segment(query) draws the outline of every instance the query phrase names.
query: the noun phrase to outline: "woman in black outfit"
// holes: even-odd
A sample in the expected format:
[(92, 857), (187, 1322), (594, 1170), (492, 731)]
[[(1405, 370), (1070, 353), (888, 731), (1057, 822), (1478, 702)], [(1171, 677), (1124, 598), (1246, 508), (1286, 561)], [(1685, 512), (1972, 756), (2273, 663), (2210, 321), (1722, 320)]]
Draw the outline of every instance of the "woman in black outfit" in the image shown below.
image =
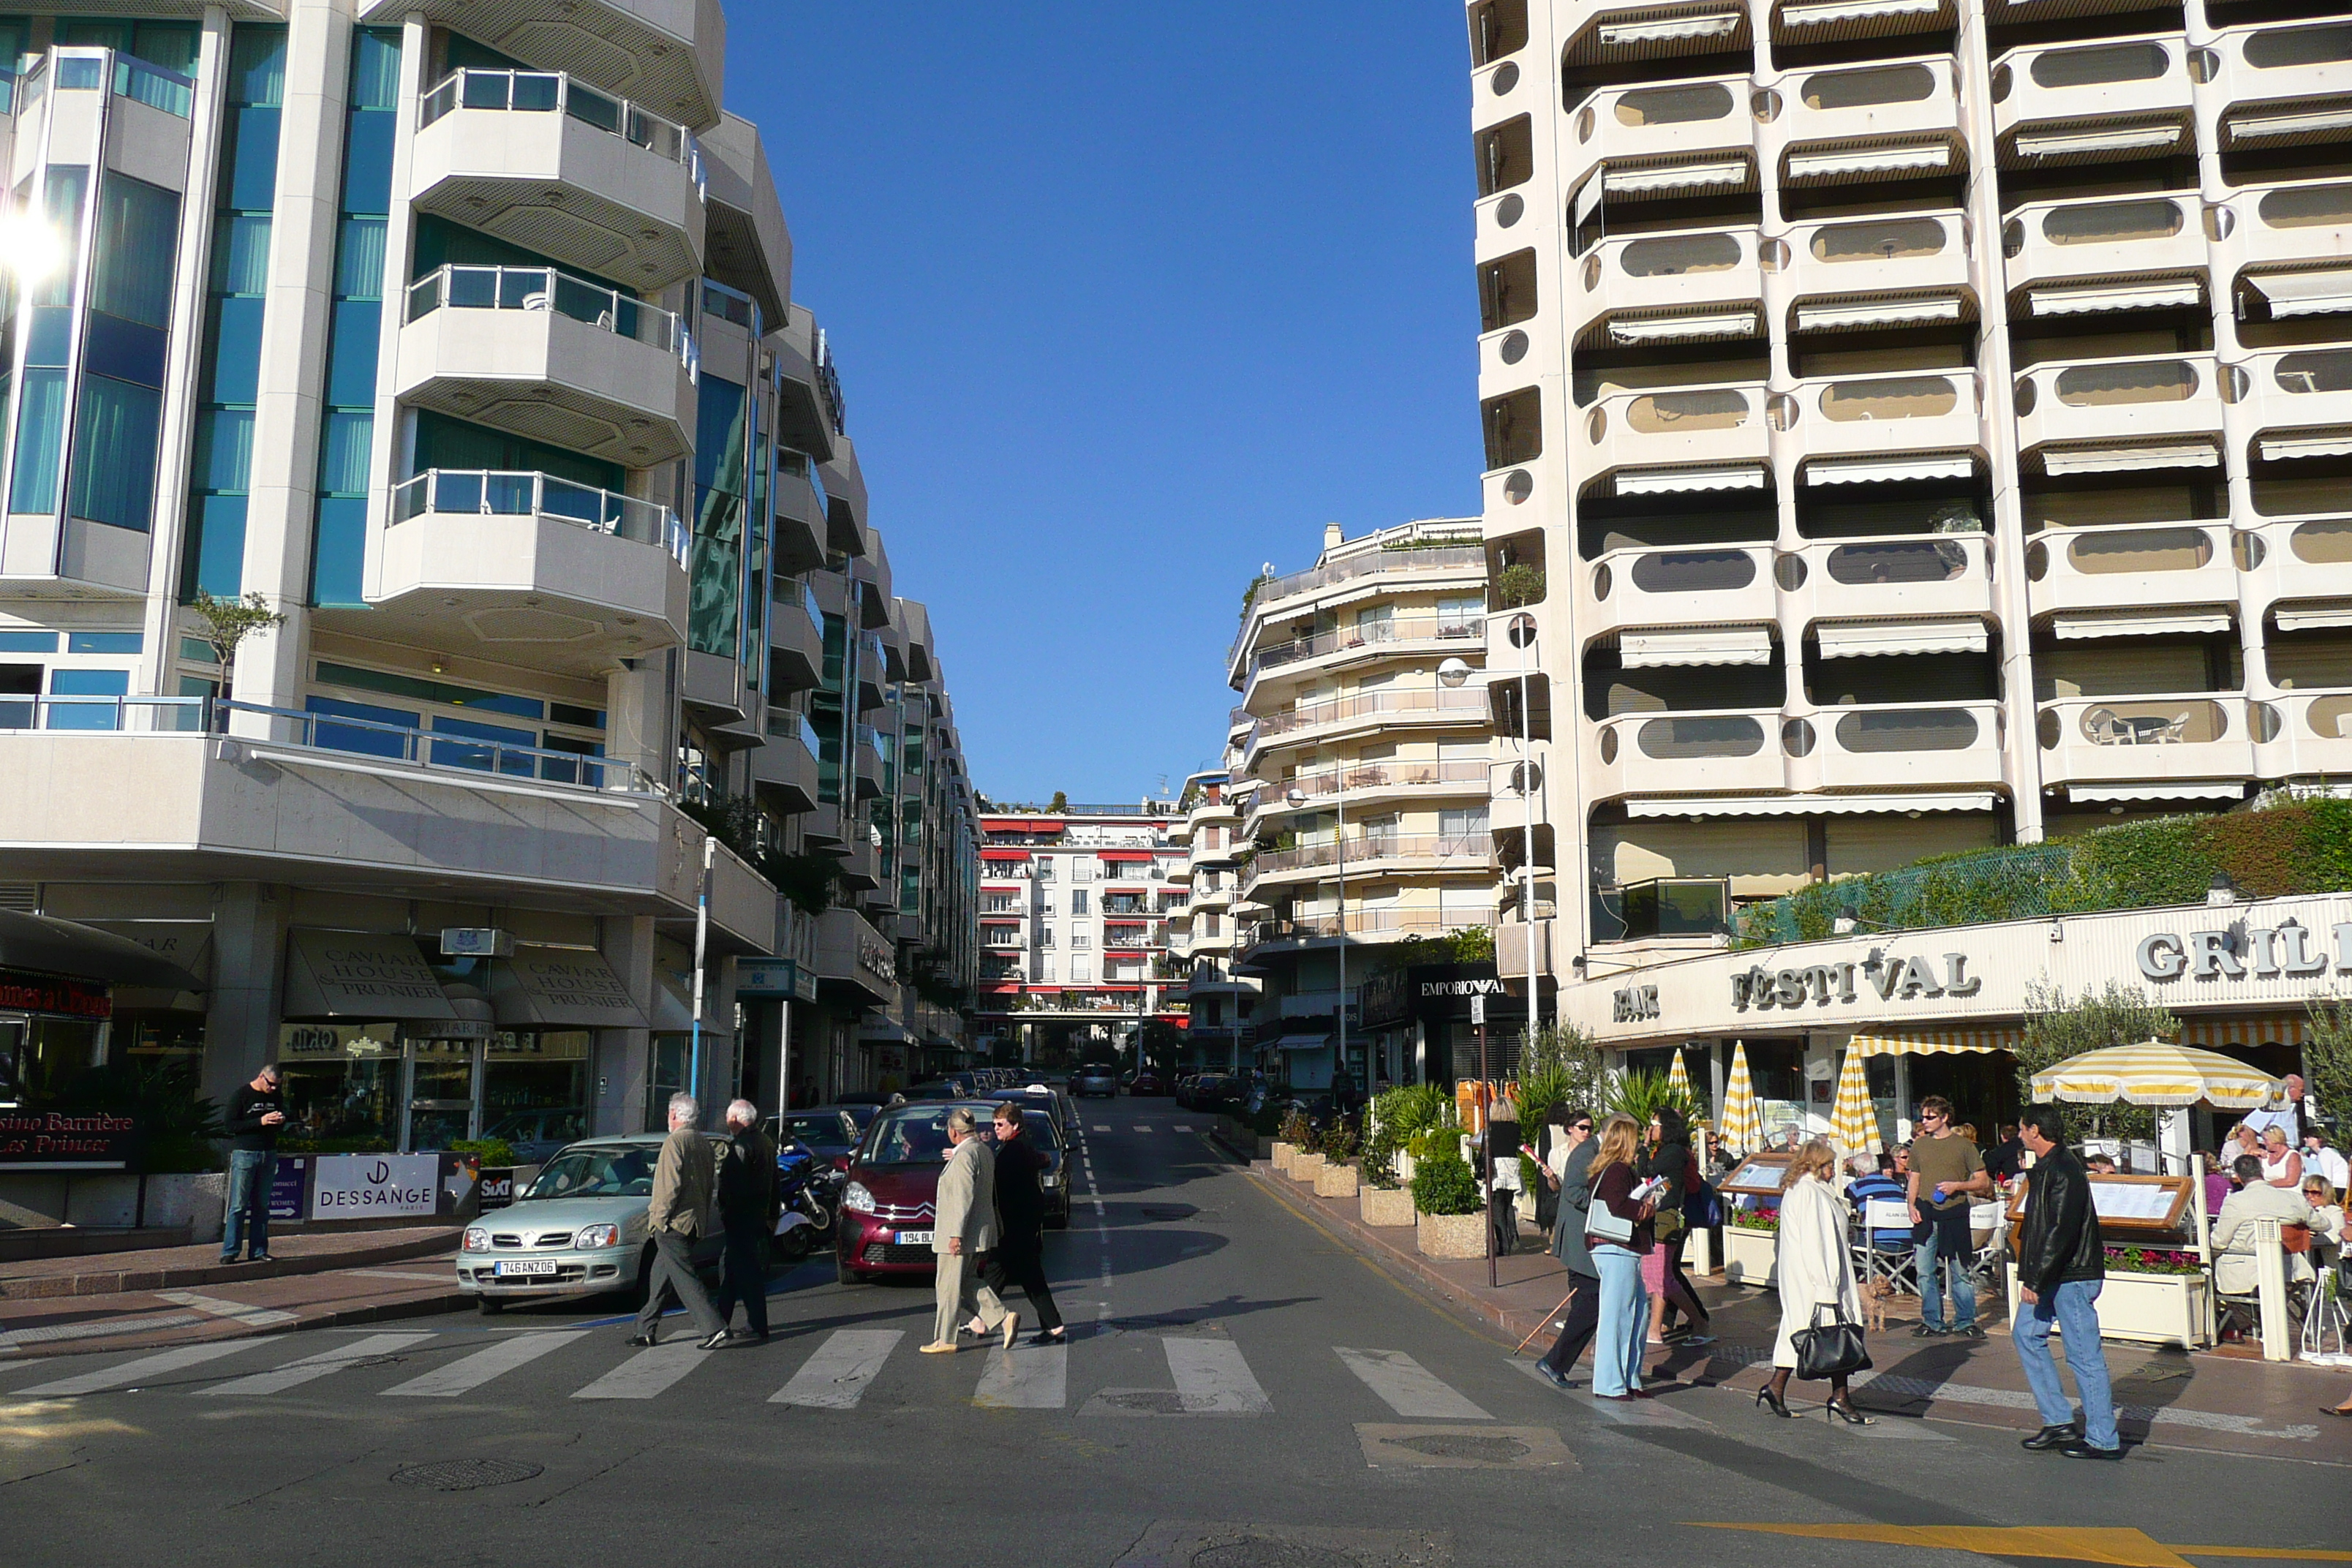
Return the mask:
[[(1661, 1245), (1664, 1256), (1660, 1338), (1668, 1342), (1711, 1343), (1711, 1316), (1698, 1300), (1682, 1265), (1687, 1237), (1687, 1224)], [(1655, 1113), (1649, 1130), (1651, 1142), (1640, 1161), (1639, 1174), (1665, 1176), (1670, 1184), (1667, 1194), (1659, 1200), (1659, 1208), (1683, 1210), (1693, 1161), (1686, 1119), (1678, 1109), (1667, 1105)], [(1678, 1310), (1686, 1321), (1678, 1324), (1672, 1320)]]

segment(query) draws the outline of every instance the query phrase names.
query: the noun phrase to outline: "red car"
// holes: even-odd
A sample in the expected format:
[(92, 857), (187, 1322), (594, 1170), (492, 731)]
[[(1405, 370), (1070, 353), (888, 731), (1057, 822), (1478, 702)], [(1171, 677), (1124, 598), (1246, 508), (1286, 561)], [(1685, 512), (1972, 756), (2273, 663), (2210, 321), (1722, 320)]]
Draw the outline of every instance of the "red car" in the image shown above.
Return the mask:
[(968, 1110), (983, 1132), (990, 1127), (997, 1105), (988, 1100), (922, 1100), (886, 1109), (875, 1119), (854, 1153), (841, 1198), (836, 1234), (836, 1276), (845, 1284), (886, 1277), (929, 1275), (935, 1269), (932, 1242), (937, 1181), (950, 1149), (946, 1128), (948, 1113), (958, 1107)]

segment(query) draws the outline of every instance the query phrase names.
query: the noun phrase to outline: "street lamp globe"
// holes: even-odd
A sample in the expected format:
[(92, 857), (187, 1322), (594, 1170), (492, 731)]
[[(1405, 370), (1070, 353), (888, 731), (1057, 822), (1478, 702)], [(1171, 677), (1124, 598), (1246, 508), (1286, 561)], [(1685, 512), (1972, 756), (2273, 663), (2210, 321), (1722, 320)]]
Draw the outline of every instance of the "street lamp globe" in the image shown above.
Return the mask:
[(1472, 672), (1471, 666), (1458, 657), (1445, 658), (1437, 668), (1437, 679), (1444, 686), (1458, 689), (1465, 683)]
[(1303, 807), (1307, 803), (1307, 797), (1302, 790), (1293, 787), (1286, 791), (1284, 797), (1286, 803), (1294, 808)]

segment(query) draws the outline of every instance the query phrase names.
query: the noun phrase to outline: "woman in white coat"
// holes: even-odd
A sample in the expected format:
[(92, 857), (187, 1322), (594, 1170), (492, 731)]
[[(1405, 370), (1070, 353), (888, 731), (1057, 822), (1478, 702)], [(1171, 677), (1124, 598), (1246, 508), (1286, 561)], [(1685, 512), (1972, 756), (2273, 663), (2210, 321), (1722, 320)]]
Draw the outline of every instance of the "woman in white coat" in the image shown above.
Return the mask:
[[(1785, 1398), (1787, 1384), (1799, 1363), (1793, 1335), (1811, 1326), (1817, 1308), (1835, 1307), (1858, 1326), (1864, 1318), (1853, 1268), (1848, 1232), (1849, 1208), (1835, 1184), (1837, 1159), (1831, 1143), (1817, 1138), (1802, 1145), (1790, 1167), (1781, 1200), (1777, 1240), (1776, 1285), (1782, 1311), (1774, 1349), (1775, 1373), (1757, 1401), (1780, 1417), (1792, 1417)], [(1857, 1426), (1876, 1424), (1853, 1407), (1846, 1373), (1833, 1374), (1827, 1413)]]

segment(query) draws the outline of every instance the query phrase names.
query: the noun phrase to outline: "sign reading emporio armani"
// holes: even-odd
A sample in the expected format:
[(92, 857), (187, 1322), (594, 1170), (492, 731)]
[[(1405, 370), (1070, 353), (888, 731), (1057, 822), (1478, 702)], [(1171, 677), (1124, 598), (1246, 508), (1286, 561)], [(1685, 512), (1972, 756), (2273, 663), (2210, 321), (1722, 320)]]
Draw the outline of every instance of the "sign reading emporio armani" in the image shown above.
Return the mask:
[(1921, 953), (1905, 957), (1874, 950), (1863, 960), (1772, 969), (1758, 965), (1729, 976), (1731, 1002), (1735, 1010), (1793, 1010), (1811, 1005), (1854, 1003), (1867, 988), (1881, 1002), (1913, 1001), (1927, 998), (1974, 996), (1982, 987), (1981, 978), (1967, 974), (1968, 954), (1946, 952), (1937, 961)]

